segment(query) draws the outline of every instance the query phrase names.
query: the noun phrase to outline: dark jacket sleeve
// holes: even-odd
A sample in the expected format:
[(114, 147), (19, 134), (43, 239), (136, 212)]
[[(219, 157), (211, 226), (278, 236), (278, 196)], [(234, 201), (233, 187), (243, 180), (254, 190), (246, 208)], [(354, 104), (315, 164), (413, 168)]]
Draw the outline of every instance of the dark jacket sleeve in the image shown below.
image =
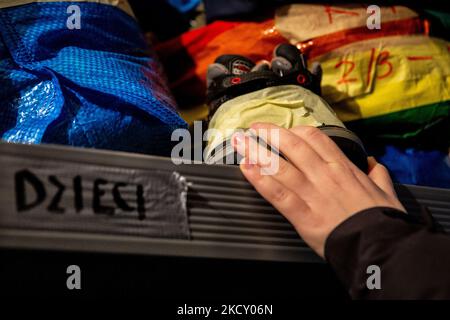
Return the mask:
[(389, 208), (378, 207), (362, 211), (354, 215), (342, 223), (331, 233), (326, 242), (325, 249), (325, 257), (335, 271), (338, 277), (348, 290), (351, 297), (355, 299), (450, 299), (450, 236), (435, 229), (431, 224), (425, 224), (416, 218), (397, 210)]

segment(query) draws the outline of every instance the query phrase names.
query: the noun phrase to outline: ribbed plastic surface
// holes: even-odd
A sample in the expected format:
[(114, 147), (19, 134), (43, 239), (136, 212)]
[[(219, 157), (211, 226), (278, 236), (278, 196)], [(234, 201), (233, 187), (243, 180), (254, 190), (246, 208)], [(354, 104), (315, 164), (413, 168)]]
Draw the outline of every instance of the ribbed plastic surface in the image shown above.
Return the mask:
[[(244, 181), (235, 177), (225, 177), (203, 176), (199, 171), (199, 175), (187, 175), (188, 181), (194, 183), (188, 196), (188, 206), (190, 214), (190, 223), (193, 239), (200, 240), (212, 240), (223, 239), (227, 241), (243, 243), (256, 243), (298, 247), (305, 245), (290, 225), (276, 210), (263, 199)], [(450, 233), (450, 190), (415, 186), (396, 185), (396, 189), (401, 201), (411, 215), (420, 215), (418, 204), (426, 205), (436, 220), (446, 231)]]
[[(150, 254), (181, 256), (286, 261), (316, 262), (320, 260), (297, 235), (289, 223), (255, 192), (242, 176), (237, 167), (210, 165), (187, 165), (175, 166), (169, 159), (133, 154), (61, 147), (0, 144), (0, 156), (4, 154), (15, 155), (26, 154), (38, 161), (48, 159), (87, 163), (125, 168), (177, 171), (187, 179), (189, 186), (187, 202), (191, 235), (191, 240), (176, 240), (114, 235), (104, 235), (85, 233), (65, 233), (54, 231), (8, 230), (0, 229), (0, 247), (47, 249), (123, 253)], [(411, 214), (418, 214), (419, 210), (418, 203), (426, 205), (443, 228), (450, 232), (450, 190), (398, 185), (397, 190), (401, 200)]]
[[(209, 170), (199, 170), (198, 175), (184, 175), (192, 185), (188, 194), (188, 205), (191, 233), (193, 240), (225, 241), (239, 243), (264, 244), (290, 246), (296, 247), (304, 245), (296, 233), (283, 217), (279, 214), (263, 199), (255, 191), (247, 182), (232, 176), (207, 176)], [(231, 167), (226, 169), (232, 171)]]
[[(269, 204), (257, 194), (255, 190), (238, 174), (236, 174), (237, 168), (214, 167), (214, 171), (201, 168), (195, 174), (185, 175), (192, 184), (188, 197), (189, 218), (193, 240), (221, 241), (229, 243), (271, 245), (286, 248), (294, 248), (299, 251), (308, 247), (298, 236), (291, 225)], [(427, 206), (435, 219), (446, 231), (450, 233), (450, 190), (416, 186), (396, 185), (396, 191), (401, 201), (411, 215), (420, 215), (420, 204)]]

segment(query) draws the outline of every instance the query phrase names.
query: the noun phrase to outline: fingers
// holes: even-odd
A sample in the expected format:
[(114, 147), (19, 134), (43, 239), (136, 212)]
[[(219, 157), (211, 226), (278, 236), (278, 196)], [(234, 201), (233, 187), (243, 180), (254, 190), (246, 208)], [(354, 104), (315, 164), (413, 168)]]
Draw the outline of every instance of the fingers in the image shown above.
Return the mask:
[(368, 157), (369, 171), (368, 176), (380, 189), (384, 191), (386, 195), (390, 198), (391, 204), (396, 208), (406, 213), (406, 210), (402, 204), (398, 199), (393, 183), (390, 177), (387, 169), (382, 165), (377, 162), (376, 159), (372, 157)]
[(310, 183), (302, 172), (300, 171), (291, 164), (277, 155), (271, 152), (256, 142), (255, 140), (248, 137), (243, 132), (238, 132), (233, 137), (231, 141), (233, 146), (242, 156), (246, 158), (248, 163), (257, 164), (261, 169), (263, 175), (270, 175), (276, 180), (302, 198), (302, 194), (306, 195), (310, 194)]
[[(318, 128), (305, 126), (298, 126), (290, 130), (307, 141), (311, 141), (310, 146), (329, 164), (338, 164), (337, 167), (343, 166), (349, 169), (358, 182), (367, 188), (370, 188), (370, 184), (373, 182), (382, 190), (387, 194), (396, 197), (394, 188), (388, 172), (385, 167), (377, 163), (374, 158), (372, 158), (374, 171), (373, 174), (376, 181), (372, 179), (371, 183), (366, 174), (357, 168), (347, 157), (332, 139), (330, 138)], [(340, 183), (345, 184), (356, 181), (353, 179), (349, 179), (349, 175), (338, 174), (343, 179), (335, 179)], [(336, 174), (332, 176), (336, 178)]]
[(292, 223), (295, 227), (300, 224), (301, 216), (309, 212), (309, 208), (306, 203), (302, 200), (293, 192), (284, 186), (273, 177), (268, 175), (261, 175), (261, 168), (256, 164), (252, 164), (244, 158), (240, 166), (241, 170), (246, 178), (265, 199), (269, 202)]
[(369, 167), (368, 177), (382, 190), (388, 195), (396, 197), (396, 193), (392, 181), (386, 168), (382, 165), (377, 162), (374, 157), (368, 157), (368, 161)]
[(298, 126), (289, 130), (304, 140), (308, 142), (311, 147), (328, 163), (335, 163), (341, 161), (347, 163), (351, 163), (335, 142), (319, 129), (315, 127), (309, 126)]
[(318, 175), (317, 173), (323, 171), (321, 170), (325, 164), (324, 160), (317, 153), (307, 142), (288, 130), (272, 124), (262, 123), (258, 123), (251, 126), (258, 136), (261, 136), (268, 144), (273, 146), (279, 150), (283, 155), (311, 181), (317, 179)]
[(238, 153), (245, 157), (248, 163), (254, 164), (258, 164), (261, 168), (265, 168), (270, 165), (270, 155), (270, 151), (264, 147), (258, 144), (258, 143), (254, 138), (250, 139), (247, 135), (242, 132), (238, 132), (233, 135), (231, 141), (232, 145)]

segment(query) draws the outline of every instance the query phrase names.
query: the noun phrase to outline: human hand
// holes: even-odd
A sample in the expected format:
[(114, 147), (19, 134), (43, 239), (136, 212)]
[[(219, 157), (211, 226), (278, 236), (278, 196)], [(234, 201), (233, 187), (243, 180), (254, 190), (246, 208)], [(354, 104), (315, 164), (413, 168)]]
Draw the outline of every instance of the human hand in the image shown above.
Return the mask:
[[(320, 256), (324, 258), (324, 250), (326, 239), (337, 226), (351, 216), (365, 209), (376, 207), (390, 207), (406, 212), (396, 195), (393, 185), (386, 168), (380, 164), (373, 158), (369, 158), (369, 171), (367, 175), (360, 170), (349, 160), (332, 140), (318, 128), (307, 126), (300, 126), (288, 130), (272, 124), (258, 123), (251, 126), (252, 133), (267, 138), (267, 144), (271, 145), (272, 130), (278, 130), (280, 144), (275, 146), (289, 161), (283, 159), (273, 153), (267, 154), (267, 150), (256, 143), (242, 132), (236, 133), (232, 139), (232, 145), (244, 158), (240, 166), (244, 175), (260, 194), (287, 218), (307, 244)], [(269, 167), (274, 168), (273, 161), (278, 161), (277, 170), (268, 175), (263, 172)]]

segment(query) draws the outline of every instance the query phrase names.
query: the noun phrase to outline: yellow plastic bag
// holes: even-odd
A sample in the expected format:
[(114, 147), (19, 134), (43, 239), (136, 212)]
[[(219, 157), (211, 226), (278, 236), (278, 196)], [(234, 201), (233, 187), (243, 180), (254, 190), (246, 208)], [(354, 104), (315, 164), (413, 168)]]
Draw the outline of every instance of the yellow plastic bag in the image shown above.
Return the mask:
[(324, 98), (331, 104), (342, 121), (349, 121), (379, 116), (429, 105), (438, 104), (446, 110), (429, 109), (434, 113), (448, 112), (448, 103), (444, 103), (450, 100), (450, 60), (449, 43), (443, 40), (436, 39), (423, 36), (409, 36), (407, 37), (390, 37), (358, 42), (335, 50), (314, 60), (321, 63), (323, 70), (322, 90)]

